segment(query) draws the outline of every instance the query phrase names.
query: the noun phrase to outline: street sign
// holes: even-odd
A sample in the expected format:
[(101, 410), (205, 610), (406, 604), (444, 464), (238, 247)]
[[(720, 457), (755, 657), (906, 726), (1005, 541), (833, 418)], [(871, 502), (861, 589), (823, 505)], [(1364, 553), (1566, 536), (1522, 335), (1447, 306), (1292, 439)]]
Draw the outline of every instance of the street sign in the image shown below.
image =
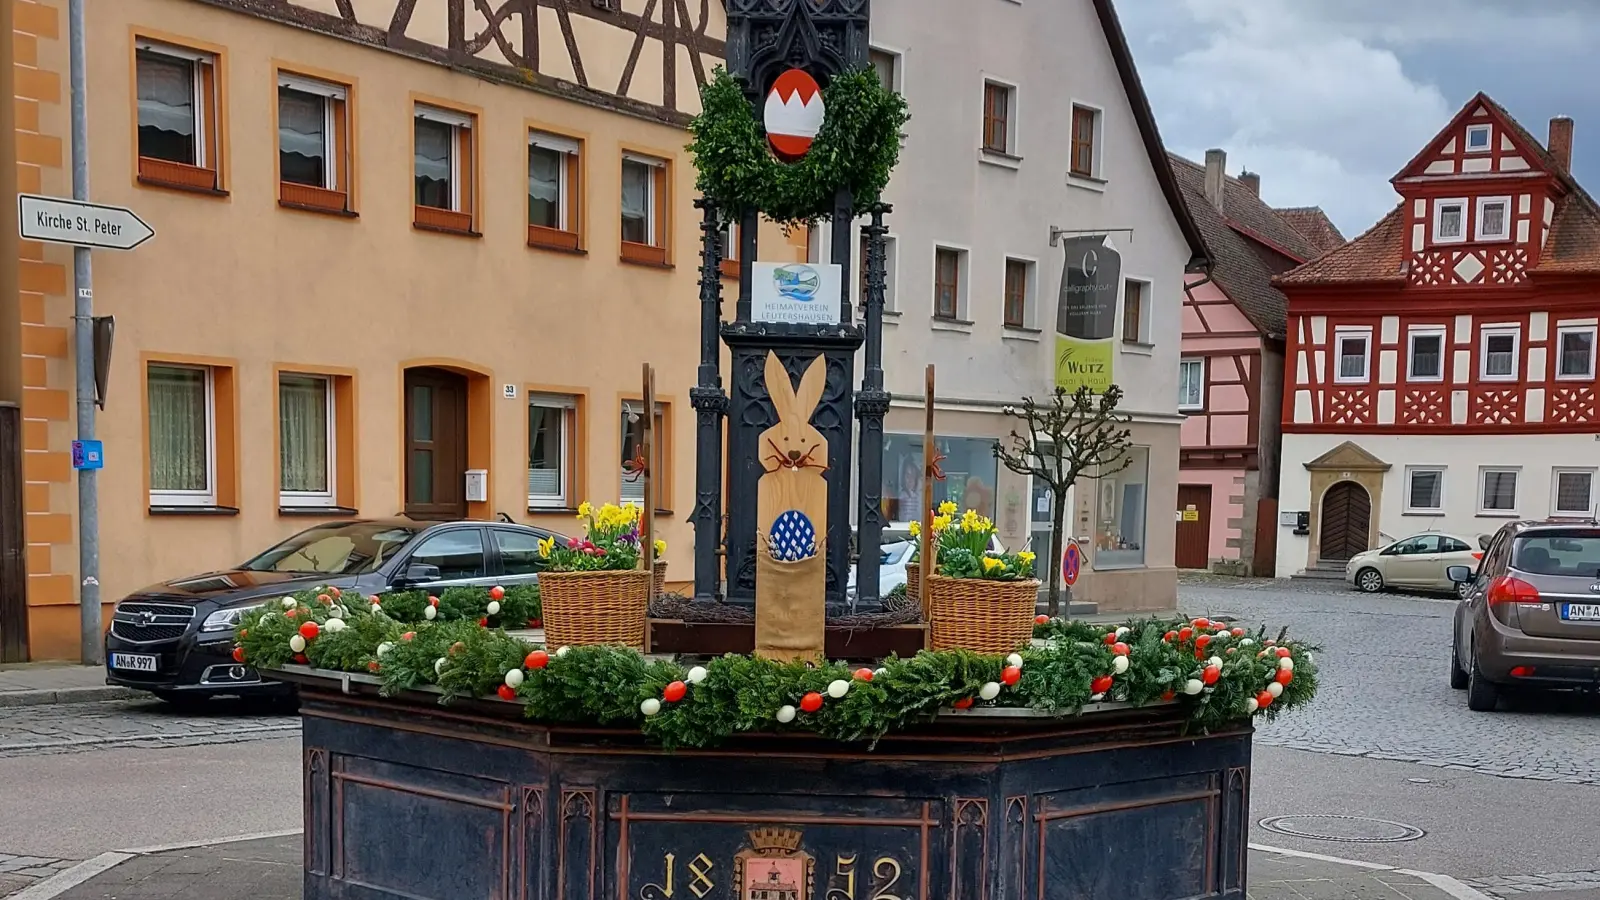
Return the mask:
[(1063, 582), (1069, 587), (1074, 585), (1080, 574), (1082, 562), (1082, 551), (1076, 540), (1068, 539), (1062, 555), (1061, 568)]
[(74, 469), (79, 470), (91, 469), (95, 470), (102, 469), (104, 464), (103, 453), (103, 443), (98, 440), (73, 440), (71, 444), (72, 465)]
[(58, 198), (18, 193), (19, 233), (22, 239), (81, 246), (100, 249), (131, 250), (154, 236), (154, 230), (129, 209)]

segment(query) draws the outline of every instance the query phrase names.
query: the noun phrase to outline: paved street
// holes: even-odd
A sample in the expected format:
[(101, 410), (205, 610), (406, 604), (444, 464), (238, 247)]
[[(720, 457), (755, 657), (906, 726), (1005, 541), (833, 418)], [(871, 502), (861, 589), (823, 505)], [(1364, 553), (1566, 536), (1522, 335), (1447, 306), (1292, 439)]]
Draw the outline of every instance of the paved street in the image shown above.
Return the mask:
[[(1437, 896), (1411, 870), (1450, 876), (1490, 897), (1548, 900), (1600, 900), (1600, 854), (1592, 838), (1593, 811), (1600, 802), (1600, 702), (1582, 697), (1545, 700), (1496, 714), (1472, 714), (1445, 681), (1451, 601), (1393, 595), (1368, 596), (1317, 585), (1187, 579), (1181, 591), (1184, 611), (1269, 623), (1326, 648), (1318, 656), (1323, 688), (1315, 704), (1260, 729), (1252, 794), (1253, 843), (1369, 862), (1380, 867), (1366, 871), (1262, 852), (1252, 855), (1251, 894), (1257, 898)], [(0, 896), (104, 851), (296, 828), (301, 816), (297, 720), (224, 703), (200, 713), (177, 712), (150, 701), (121, 701), (0, 709), (0, 795), (8, 798), (0, 826)], [(281, 866), (293, 864), (295, 841), (277, 838), (216, 850), (143, 855), (106, 873), (69, 897), (157, 897), (138, 884), (184, 872), (193, 881), (229, 865), (229, 879), (296, 886)], [(246, 808), (234, 800), (239, 779), (279, 786)]]

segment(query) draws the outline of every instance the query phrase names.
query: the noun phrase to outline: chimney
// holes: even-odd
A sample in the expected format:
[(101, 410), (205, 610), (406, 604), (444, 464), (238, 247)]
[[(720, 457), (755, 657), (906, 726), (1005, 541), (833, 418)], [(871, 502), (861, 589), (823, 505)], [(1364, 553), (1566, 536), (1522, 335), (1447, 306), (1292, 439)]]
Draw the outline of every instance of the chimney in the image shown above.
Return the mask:
[(1218, 210), (1222, 210), (1224, 205), (1224, 195), (1226, 154), (1224, 150), (1214, 148), (1206, 151), (1204, 185), (1205, 195)]
[(1549, 135), (1547, 143), (1547, 149), (1563, 169), (1570, 172), (1574, 125), (1573, 119), (1565, 116), (1551, 118), (1549, 125)]
[(1238, 179), (1242, 185), (1254, 195), (1260, 197), (1260, 174), (1247, 171), (1242, 171)]

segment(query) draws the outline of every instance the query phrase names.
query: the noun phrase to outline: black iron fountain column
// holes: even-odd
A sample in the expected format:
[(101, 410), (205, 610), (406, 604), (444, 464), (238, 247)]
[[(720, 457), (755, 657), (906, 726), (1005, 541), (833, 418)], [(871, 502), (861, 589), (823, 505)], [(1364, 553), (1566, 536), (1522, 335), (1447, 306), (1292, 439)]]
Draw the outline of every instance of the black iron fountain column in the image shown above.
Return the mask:
[(885, 390), (882, 363), (882, 325), (886, 284), (886, 226), (883, 218), (893, 208), (879, 202), (870, 208), (871, 222), (862, 229), (867, 236), (864, 308), (864, 369), (862, 387), (856, 397), (856, 413), (859, 420), (859, 463), (858, 554), (855, 605), (870, 608), (879, 605), (879, 574), (881, 535), (886, 523), (882, 511), (884, 420), (890, 404), (890, 394)]
[(700, 277), (701, 316), (700, 357), (697, 385), (690, 390), (691, 403), (696, 411), (697, 426), (696, 483), (692, 524), (695, 530), (694, 573), (695, 601), (706, 602), (722, 599), (720, 564), (722, 545), (722, 510), (723, 426), (729, 400), (723, 389), (720, 367), (721, 285), (721, 221), (715, 203), (701, 197), (694, 205), (702, 211), (702, 261)]

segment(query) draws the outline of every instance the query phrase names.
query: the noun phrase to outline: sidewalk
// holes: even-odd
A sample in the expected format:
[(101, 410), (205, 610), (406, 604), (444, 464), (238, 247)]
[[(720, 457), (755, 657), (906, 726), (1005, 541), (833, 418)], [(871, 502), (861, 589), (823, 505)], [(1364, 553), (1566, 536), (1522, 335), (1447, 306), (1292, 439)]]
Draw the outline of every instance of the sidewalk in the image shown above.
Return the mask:
[(72, 703), (127, 699), (141, 696), (141, 692), (106, 684), (105, 668), (98, 666), (85, 666), (67, 663), (23, 663), (0, 665), (0, 708), (62, 703)]
[[(300, 900), (302, 894), (302, 843), (299, 835), (241, 840), (205, 847), (108, 854), (80, 866), (76, 881), (72, 870), (50, 881), (40, 882), (12, 900)], [(1249, 900), (1489, 900), (1485, 895), (1440, 876), (1256, 849), (1251, 849), (1249, 861)]]

